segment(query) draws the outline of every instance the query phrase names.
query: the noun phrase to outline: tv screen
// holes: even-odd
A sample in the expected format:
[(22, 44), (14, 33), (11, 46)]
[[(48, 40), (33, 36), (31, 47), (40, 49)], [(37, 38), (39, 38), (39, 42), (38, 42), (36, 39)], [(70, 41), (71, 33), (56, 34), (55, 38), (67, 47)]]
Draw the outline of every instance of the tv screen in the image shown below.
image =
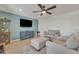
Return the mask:
[(20, 26), (23, 27), (32, 27), (32, 21), (30, 20), (24, 19), (20, 19)]

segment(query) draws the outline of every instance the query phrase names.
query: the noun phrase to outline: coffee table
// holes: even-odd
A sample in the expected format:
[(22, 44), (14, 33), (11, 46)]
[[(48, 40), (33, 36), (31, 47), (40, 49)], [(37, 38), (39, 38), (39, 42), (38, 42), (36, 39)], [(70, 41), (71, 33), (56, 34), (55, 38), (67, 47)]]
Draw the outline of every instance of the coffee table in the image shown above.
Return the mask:
[(42, 49), (46, 44), (46, 42), (48, 39), (49, 38), (41, 37), (37, 37), (39, 38), (32, 39), (31, 42), (31, 46), (32, 46), (38, 50)]

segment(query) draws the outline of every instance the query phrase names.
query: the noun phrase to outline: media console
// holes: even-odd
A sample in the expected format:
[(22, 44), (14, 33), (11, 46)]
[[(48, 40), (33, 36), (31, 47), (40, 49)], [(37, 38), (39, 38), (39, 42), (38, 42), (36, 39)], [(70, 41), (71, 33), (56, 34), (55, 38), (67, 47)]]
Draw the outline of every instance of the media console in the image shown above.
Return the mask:
[(20, 40), (28, 39), (29, 38), (33, 38), (35, 34), (34, 35), (34, 31), (30, 31), (29, 30), (25, 31), (20, 31)]

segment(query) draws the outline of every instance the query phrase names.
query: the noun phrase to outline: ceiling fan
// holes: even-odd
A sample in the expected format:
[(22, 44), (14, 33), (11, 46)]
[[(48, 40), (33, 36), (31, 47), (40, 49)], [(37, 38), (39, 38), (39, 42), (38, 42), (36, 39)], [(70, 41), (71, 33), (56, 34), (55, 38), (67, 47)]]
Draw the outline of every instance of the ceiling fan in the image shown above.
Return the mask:
[(41, 16), (46, 13), (50, 15), (52, 15), (52, 13), (48, 11), (57, 7), (56, 6), (56, 5), (53, 6), (46, 9), (45, 7), (47, 7), (45, 5), (37, 4), (41, 9), (41, 11), (33, 11), (31, 12), (36, 13), (41, 12), (40, 16)]

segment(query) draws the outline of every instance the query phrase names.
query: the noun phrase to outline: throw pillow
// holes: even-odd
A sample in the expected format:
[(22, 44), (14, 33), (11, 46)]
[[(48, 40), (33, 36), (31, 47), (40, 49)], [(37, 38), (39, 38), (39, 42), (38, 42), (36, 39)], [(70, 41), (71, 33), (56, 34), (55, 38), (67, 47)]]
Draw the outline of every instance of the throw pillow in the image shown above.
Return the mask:
[(76, 33), (75, 34), (75, 38), (79, 40), (79, 32), (78, 32)]
[(65, 44), (67, 48), (73, 49), (77, 49), (79, 46), (79, 40), (77, 39), (73, 36), (71, 36), (66, 42)]

